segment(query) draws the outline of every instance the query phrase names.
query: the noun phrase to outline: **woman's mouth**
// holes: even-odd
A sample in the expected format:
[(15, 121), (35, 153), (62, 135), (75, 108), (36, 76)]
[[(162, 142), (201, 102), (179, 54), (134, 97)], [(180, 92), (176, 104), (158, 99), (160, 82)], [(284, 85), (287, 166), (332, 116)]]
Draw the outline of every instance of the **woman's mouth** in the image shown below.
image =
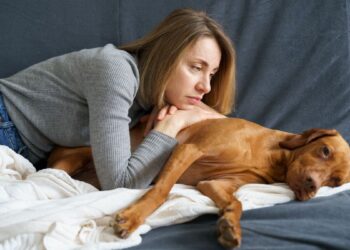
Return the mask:
[(188, 99), (189, 99), (189, 103), (193, 105), (197, 105), (201, 100), (201, 98), (199, 97), (193, 97), (189, 96)]

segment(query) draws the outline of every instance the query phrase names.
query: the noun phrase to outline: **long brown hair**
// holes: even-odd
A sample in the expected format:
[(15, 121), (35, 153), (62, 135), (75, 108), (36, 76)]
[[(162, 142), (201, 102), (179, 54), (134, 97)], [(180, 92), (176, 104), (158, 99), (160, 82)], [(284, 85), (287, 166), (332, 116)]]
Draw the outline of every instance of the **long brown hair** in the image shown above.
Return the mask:
[(203, 97), (203, 102), (223, 114), (227, 114), (231, 112), (234, 105), (235, 93), (235, 52), (231, 40), (224, 32), (218, 23), (209, 17), (204, 12), (188, 9), (180, 9), (174, 11), (150, 33), (144, 37), (128, 44), (118, 47), (122, 49), (137, 55), (140, 74), (139, 99), (144, 107), (151, 107), (155, 105), (160, 108), (165, 105), (164, 94), (169, 76), (176, 67), (183, 52), (201, 37), (205, 36), (214, 38), (217, 42), (221, 50), (221, 60), (218, 72), (214, 76), (211, 81), (211, 91)]

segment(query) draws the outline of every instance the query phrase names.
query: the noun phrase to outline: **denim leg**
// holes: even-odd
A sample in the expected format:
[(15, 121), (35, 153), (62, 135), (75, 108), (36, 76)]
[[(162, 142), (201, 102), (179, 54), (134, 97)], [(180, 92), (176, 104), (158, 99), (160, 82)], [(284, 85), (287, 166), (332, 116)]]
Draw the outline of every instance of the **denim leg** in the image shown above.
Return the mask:
[(0, 145), (5, 145), (9, 147), (16, 152), (23, 155), (24, 157), (28, 157), (28, 149), (21, 139), (17, 130), (17, 129), (14, 124), (11, 120), (8, 114), (5, 106), (4, 103), (2, 95), (0, 93)]

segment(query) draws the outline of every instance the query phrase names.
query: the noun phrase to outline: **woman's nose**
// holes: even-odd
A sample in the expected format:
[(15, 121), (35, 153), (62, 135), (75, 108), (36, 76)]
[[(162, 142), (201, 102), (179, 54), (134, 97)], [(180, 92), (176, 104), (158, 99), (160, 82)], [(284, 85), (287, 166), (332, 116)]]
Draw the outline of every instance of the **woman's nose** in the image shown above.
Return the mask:
[(198, 82), (196, 87), (197, 89), (198, 90), (204, 93), (205, 94), (210, 92), (211, 91), (210, 80), (211, 79), (210, 75), (206, 76), (205, 76)]

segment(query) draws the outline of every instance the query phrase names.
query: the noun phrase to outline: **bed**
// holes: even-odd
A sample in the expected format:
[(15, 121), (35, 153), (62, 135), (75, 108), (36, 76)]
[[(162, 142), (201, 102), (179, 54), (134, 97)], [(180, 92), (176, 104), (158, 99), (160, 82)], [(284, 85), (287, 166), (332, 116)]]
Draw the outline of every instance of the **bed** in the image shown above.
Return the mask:
[[(117, 0), (54, 0), (50, 1), (42, 0), (0, 0), (0, 78), (6, 77), (35, 63), (54, 56), (80, 49), (102, 46), (108, 43), (121, 44), (142, 36), (149, 31), (173, 9), (184, 7), (204, 10), (221, 24), (233, 41), (237, 52), (237, 96), (236, 109), (230, 116), (248, 119), (268, 127), (297, 133), (312, 127), (335, 128), (350, 142), (350, 83), (349, 30), (350, 2), (346, 0), (296, 0), (292, 1), (266, 0), (180, 0), (145, 0), (141, 1)], [(210, 201), (188, 186), (176, 186), (169, 201), (184, 201), (183, 197), (193, 194), (182, 210), (193, 214), (183, 214), (177, 217), (166, 209), (167, 223), (157, 221), (155, 214), (154, 226), (145, 225), (132, 240), (115, 246), (115, 238), (101, 238), (87, 229), (107, 225), (115, 209), (119, 209), (131, 200), (108, 207), (119, 194), (136, 198), (145, 190), (118, 190), (99, 192), (87, 184), (72, 179), (63, 173), (47, 170), (36, 172), (27, 162), (2, 147), (0, 153), (2, 164), (0, 168), (0, 249), (12, 249), (20, 242), (25, 250), (33, 242), (33, 249), (114, 249), (128, 247), (132, 249), (223, 249), (217, 242), (215, 228), (217, 217), (217, 211)], [(295, 201), (285, 185), (277, 184), (272, 186), (248, 186), (241, 191), (247, 205), (242, 218), (243, 240), (241, 249), (350, 249), (350, 192), (349, 183), (335, 189), (323, 188), (316, 198), (306, 202)], [(282, 198), (268, 204), (247, 206), (267, 194)], [(97, 203), (101, 197), (111, 197), (106, 201), (102, 201), (95, 210), (79, 210), (88, 204), (86, 199)], [(69, 242), (62, 240), (76, 235), (77, 231), (89, 238), (89, 244), (78, 243), (83, 239), (71, 238)], [(73, 202), (80, 213), (67, 215), (66, 210), (59, 210)], [(82, 231), (81, 211), (96, 219), (89, 220), (83, 225), (86, 230)], [(52, 235), (56, 232), (65, 232), (45, 241), (40, 237), (48, 234)], [(36, 185), (48, 187), (38, 197)], [(43, 212), (56, 207), (55, 218)], [(8, 165), (3, 159), (17, 159), (17, 164)], [(47, 218), (51, 218), (60, 231), (55, 231)], [(24, 217), (34, 211), (36, 215), (31, 220)], [(75, 222), (81, 227), (70, 228)], [(8, 200), (17, 199), (13, 206)], [(74, 207), (69, 206), (69, 211), (74, 211)]]

